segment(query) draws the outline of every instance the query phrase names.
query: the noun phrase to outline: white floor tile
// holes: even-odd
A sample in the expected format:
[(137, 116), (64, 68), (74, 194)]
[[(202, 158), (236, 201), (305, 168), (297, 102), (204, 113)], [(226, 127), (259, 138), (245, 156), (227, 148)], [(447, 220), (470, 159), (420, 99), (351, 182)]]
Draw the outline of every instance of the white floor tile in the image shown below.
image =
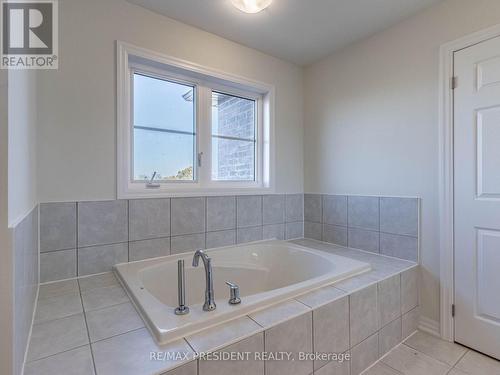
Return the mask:
[(65, 317), (83, 312), (83, 308), (82, 306), (80, 294), (67, 294), (54, 297), (38, 300), (37, 309), (35, 316), (35, 323), (63, 318)]
[(455, 367), (457, 369), (469, 374), (474, 375), (478, 374), (485, 375), (500, 375), (500, 361), (491, 358), (476, 352), (472, 351), (468, 351), (463, 358), (459, 361)]
[(144, 327), (144, 323), (130, 302), (125, 303), (87, 312), (86, 315), (91, 342), (93, 342), (131, 331), (140, 328)]
[(64, 318), (36, 324), (33, 327), (28, 354), (28, 362), (46, 357), (85, 345), (89, 343), (86, 325), (83, 314), (78, 314)]
[(82, 292), (83, 308), (84, 306), (85, 311), (89, 311), (123, 303), (129, 301), (128, 297), (125, 292), (121, 286), (112, 286), (106, 287), (93, 289)]
[(465, 353), (467, 349), (459, 345), (439, 339), (429, 334), (419, 331), (406, 340), (405, 344), (416, 350), (417, 350), (434, 358), (451, 366), (454, 366)]
[(388, 366), (406, 375), (443, 375), (447, 374), (451, 367), (428, 356), (412, 349), (404, 345), (400, 345), (394, 349), (385, 357), (381, 360)]
[(96, 369), (99, 375), (144, 375), (157, 374), (165, 372), (180, 364), (182, 360), (167, 359), (163, 360), (152, 359), (152, 354), (159, 353), (187, 353), (190, 361), (194, 354), (184, 339), (179, 340), (161, 347), (156, 344), (146, 328), (143, 328), (138, 330), (130, 332), (97, 342), (92, 344)]
[(63, 295), (68, 294), (79, 294), (78, 282), (75, 278), (70, 280), (67, 280), (45, 284), (40, 285), (39, 294), (39, 300)]
[(107, 273), (79, 278), (78, 281), (82, 292), (92, 289), (105, 287), (118, 285), (119, 283), (112, 271)]
[(54, 375), (58, 374), (73, 375), (95, 375), (93, 363), (89, 345), (82, 347), (64, 352), (59, 354), (35, 361), (27, 363), (24, 371), (24, 375)]
[(368, 369), (361, 374), (362, 375), (401, 375), (401, 373), (395, 370), (380, 362), (378, 362), (378, 363)]

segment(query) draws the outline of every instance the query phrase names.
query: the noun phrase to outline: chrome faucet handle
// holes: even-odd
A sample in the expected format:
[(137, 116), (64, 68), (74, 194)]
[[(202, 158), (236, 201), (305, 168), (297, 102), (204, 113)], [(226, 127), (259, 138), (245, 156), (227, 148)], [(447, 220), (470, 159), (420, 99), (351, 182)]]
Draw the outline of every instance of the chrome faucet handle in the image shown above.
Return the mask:
[(240, 296), (239, 287), (238, 285), (228, 281), (226, 281), (226, 284), (229, 286), (230, 290), (230, 298), (228, 302), (229, 304), (233, 305), (240, 304), (241, 302)]

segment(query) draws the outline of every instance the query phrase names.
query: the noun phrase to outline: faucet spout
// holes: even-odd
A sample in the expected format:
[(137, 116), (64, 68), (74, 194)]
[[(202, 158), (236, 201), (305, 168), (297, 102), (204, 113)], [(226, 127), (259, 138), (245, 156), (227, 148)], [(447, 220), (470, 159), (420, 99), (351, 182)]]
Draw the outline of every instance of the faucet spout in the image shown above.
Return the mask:
[(194, 267), (198, 267), (199, 263), (199, 259), (201, 258), (204, 266), (206, 283), (205, 297), (205, 301), (203, 307), (203, 311), (212, 311), (216, 309), (213, 285), (213, 276), (211, 262), (211, 258), (209, 258), (203, 250), (197, 250), (194, 255), (192, 265)]

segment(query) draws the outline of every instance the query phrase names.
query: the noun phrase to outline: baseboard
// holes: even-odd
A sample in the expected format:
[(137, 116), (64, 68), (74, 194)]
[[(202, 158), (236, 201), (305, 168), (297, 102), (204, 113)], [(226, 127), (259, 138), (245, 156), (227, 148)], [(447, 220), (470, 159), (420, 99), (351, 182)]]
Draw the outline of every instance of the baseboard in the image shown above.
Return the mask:
[(440, 329), (439, 322), (421, 315), (419, 323), (418, 328), (418, 329), (425, 332), (437, 337), (441, 337), (440, 333)]

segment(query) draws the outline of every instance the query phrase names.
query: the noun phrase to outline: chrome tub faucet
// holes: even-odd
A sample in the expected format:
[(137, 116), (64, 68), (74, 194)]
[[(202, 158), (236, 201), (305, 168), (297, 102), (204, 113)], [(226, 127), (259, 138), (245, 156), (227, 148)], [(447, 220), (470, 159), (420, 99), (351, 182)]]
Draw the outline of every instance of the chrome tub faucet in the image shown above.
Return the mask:
[(200, 257), (201, 258), (204, 266), (206, 282), (205, 301), (203, 307), (203, 311), (212, 311), (216, 309), (214, 294), (213, 283), (213, 275), (212, 271), (211, 258), (208, 257), (203, 250), (197, 250), (194, 255), (192, 265), (194, 267), (198, 267)]

